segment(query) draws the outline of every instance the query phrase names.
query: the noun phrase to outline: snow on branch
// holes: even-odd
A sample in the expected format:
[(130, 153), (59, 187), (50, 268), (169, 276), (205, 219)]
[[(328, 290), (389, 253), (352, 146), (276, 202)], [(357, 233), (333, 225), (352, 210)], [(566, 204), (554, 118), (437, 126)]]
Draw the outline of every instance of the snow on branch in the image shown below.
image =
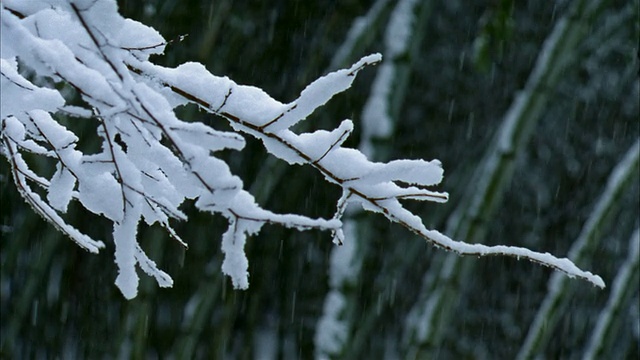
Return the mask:
[[(78, 202), (86, 209), (112, 221), (116, 263), (120, 272), (115, 282), (126, 298), (136, 297), (138, 284), (136, 265), (157, 280), (160, 286), (171, 286), (173, 281), (146, 256), (137, 241), (137, 229), (141, 220), (150, 225), (158, 223), (182, 244), (187, 245), (171, 227), (171, 220), (188, 220), (179, 207), (187, 200), (193, 200), (199, 210), (222, 215), (230, 224), (222, 238), (223, 272), (230, 276), (235, 288), (248, 288), (248, 262), (244, 250), (247, 236), (257, 234), (265, 223), (276, 224), (301, 230), (316, 229), (331, 231), (337, 244), (345, 241), (341, 218), (347, 203), (358, 203), (366, 210), (380, 213), (391, 221), (402, 225), (434, 245), (464, 255), (509, 255), (528, 259), (604, 286), (600, 278), (577, 268), (570, 261), (524, 249), (503, 246), (491, 247), (454, 241), (435, 231), (426, 229), (421, 220), (403, 207), (401, 200), (446, 202), (449, 195), (430, 189), (442, 180), (443, 171), (439, 160), (397, 160), (386, 163), (371, 162), (360, 151), (341, 146), (353, 130), (353, 122), (344, 119), (336, 129), (297, 134), (289, 128), (307, 117), (337, 94), (349, 88), (360, 70), (381, 61), (380, 54), (366, 56), (348, 68), (331, 73), (313, 82), (291, 104), (282, 104), (257, 87), (239, 85), (227, 78), (213, 75), (200, 63), (186, 63), (174, 68), (164, 68), (149, 61), (149, 55), (162, 53), (167, 43), (153, 28), (119, 16), (115, 0), (22, 2), (9, 0), (2, 3), (2, 153), (8, 161), (18, 190), (34, 210), (86, 249), (94, 253), (104, 246), (70, 226), (63, 217), (71, 200)], [(344, 190), (331, 219), (314, 219), (302, 215), (276, 214), (260, 207), (226, 163), (214, 155), (222, 149), (242, 150), (245, 143), (242, 133), (261, 139), (268, 152), (290, 164), (306, 164)], [(229, 122), (234, 131), (219, 131), (201, 123), (188, 123), (177, 118), (173, 108), (191, 102)], [(60, 123), (60, 118), (73, 115), (72, 121), (95, 121), (101, 150), (91, 155), (79, 148), (77, 136)], [(21, 157), (25, 152), (48, 158), (55, 170), (50, 179), (37, 174)], [(52, 82), (76, 90), (84, 102), (84, 107), (69, 106), (60, 92), (51, 87)], [(46, 200), (31, 189), (33, 185), (46, 196)]]
[[(426, 229), (421, 220), (402, 206), (400, 200), (406, 199), (445, 202), (448, 198), (448, 194), (430, 190), (424, 187), (439, 184), (444, 173), (438, 160), (398, 160), (387, 163), (370, 162), (360, 151), (340, 146), (351, 131), (352, 125), (350, 120), (343, 121), (339, 127), (331, 132), (319, 131), (299, 135), (288, 129), (273, 125), (284, 118), (289, 126), (303, 119), (291, 119), (290, 115), (300, 102), (307, 104), (306, 94), (316, 92), (324, 95), (313, 106), (325, 104), (327, 99), (344, 90), (361, 68), (377, 63), (382, 59), (376, 54), (362, 58), (349, 69), (337, 71), (315, 81), (304, 90), (299, 99), (289, 104), (284, 105), (271, 98), (260, 98), (269, 105), (259, 104), (256, 111), (238, 104), (244, 104), (240, 99), (267, 95), (252, 87), (235, 85), (228, 85), (228, 92), (218, 90), (217, 103), (207, 101), (216, 90), (210, 84), (215, 84), (216, 77), (200, 67), (198, 71), (190, 76), (184, 74), (187, 68), (165, 69), (149, 63), (130, 65), (140, 73), (144, 73), (159, 84), (181, 95), (186, 100), (199, 105), (202, 109), (226, 118), (234, 129), (251, 135), (261, 140), (271, 154), (291, 164), (307, 164), (319, 171), (327, 181), (342, 186), (344, 199), (361, 204), (365, 210), (381, 213), (390, 220), (404, 226), (435, 246), (463, 255), (485, 256), (490, 255), (507, 255), (530, 260), (558, 270), (572, 277), (582, 278), (600, 287), (605, 287), (601, 277), (579, 269), (569, 259), (559, 259), (547, 253), (543, 254), (526, 249), (506, 246), (487, 246), (480, 244), (469, 244), (455, 241), (436, 231)], [(189, 84), (182, 86), (173, 79), (197, 78), (200, 86)], [(343, 243), (342, 231), (337, 231), (335, 242)], [(339, 207), (334, 219), (341, 220), (343, 205)], [(281, 112), (273, 114), (275, 108), (280, 108)]]

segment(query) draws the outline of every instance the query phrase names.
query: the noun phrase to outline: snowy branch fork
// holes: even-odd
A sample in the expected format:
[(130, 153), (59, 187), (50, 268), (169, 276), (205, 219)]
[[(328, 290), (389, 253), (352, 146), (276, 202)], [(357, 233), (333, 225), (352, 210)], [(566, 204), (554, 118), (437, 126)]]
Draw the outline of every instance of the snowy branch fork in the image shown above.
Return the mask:
[[(225, 254), (222, 271), (230, 276), (236, 288), (248, 288), (248, 261), (244, 252), (246, 237), (258, 233), (263, 225), (269, 223), (303, 230), (316, 229), (331, 231), (336, 244), (345, 242), (341, 219), (348, 204), (353, 203), (403, 226), (435, 246), (462, 255), (504, 255), (528, 259), (604, 287), (601, 277), (578, 269), (571, 261), (517, 247), (471, 244), (455, 241), (436, 231), (426, 229), (420, 218), (404, 208), (400, 200), (447, 202), (448, 194), (427, 189), (441, 182), (444, 173), (438, 160), (396, 160), (385, 163), (370, 162), (359, 150), (341, 147), (353, 130), (353, 122), (344, 119), (334, 130), (295, 134), (290, 128), (307, 117), (337, 94), (349, 88), (360, 70), (382, 61), (380, 54), (366, 56), (349, 68), (331, 73), (314, 81), (291, 104), (281, 104), (256, 87), (238, 85), (227, 78), (214, 76), (199, 63), (187, 63), (175, 68), (165, 68), (148, 61), (149, 55), (162, 53), (167, 43), (155, 30), (120, 16), (113, 1), (73, 1), (68, 5), (2, 6), (2, 43), (9, 43), (1, 61), (3, 102), (2, 107), (2, 153), (11, 164), (13, 177), (18, 190), (34, 210), (88, 251), (96, 252), (105, 245), (88, 237), (66, 223), (62, 217), (70, 200), (78, 201), (88, 210), (112, 221), (116, 263), (120, 269), (116, 283), (126, 298), (136, 297), (138, 284), (136, 265), (157, 280), (160, 286), (172, 286), (172, 280), (147, 257), (137, 241), (137, 227), (142, 218), (148, 225), (159, 223), (175, 238), (186, 246), (169, 224), (170, 219), (187, 220), (179, 207), (186, 200), (194, 200), (198, 210), (224, 215), (230, 225), (222, 238), (222, 249)], [(341, 187), (343, 192), (332, 219), (316, 219), (294, 214), (276, 214), (260, 207), (238, 177), (232, 174), (227, 164), (212, 154), (223, 149), (241, 150), (245, 145), (241, 132), (261, 140), (269, 153), (290, 164), (306, 164), (317, 170), (329, 182)], [(97, 119), (102, 151), (96, 154), (85, 154), (76, 148), (78, 138), (51, 115)], [(200, 123), (189, 123), (176, 118), (174, 107), (192, 103), (227, 120), (235, 131), (223, 132)], [(19, 71), (17, 59), (40, 76), (54, 82), (70, 85), (84, 100), (86, 108), (69, 107), (59, 91), (28, 81)], [(50, 180), (37, 175), (22, 158), (22, 151), (50, 158), (57, 167)], [(31, 189), (29, 181), (46, 190), (46, 201)]]

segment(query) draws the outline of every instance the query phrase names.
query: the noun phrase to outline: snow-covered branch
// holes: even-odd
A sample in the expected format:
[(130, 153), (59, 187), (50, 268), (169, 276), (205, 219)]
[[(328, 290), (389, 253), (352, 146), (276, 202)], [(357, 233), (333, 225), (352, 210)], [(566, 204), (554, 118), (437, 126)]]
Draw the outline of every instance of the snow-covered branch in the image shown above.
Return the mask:
[[(332, 132), (322, 131), (297, 135), (279, 122), (291, 126), (303, 119), (290, 114), (301, 114), (305, 117), (310, 114), (309, 109), (323, 105), (333, 95), (348, 88), (355, 74), (365, 66), (380, 61), (380, 55), (371, 55), (362, 59), (350, 68), (329, 74), (308, 86), (297, 101), (287, 105), (280, 104), (255, 88), (233, 84), (223, 96), (219, 89), (218, 102), (204, 100), (217, 90), (210, 84), (215, 83), (215, 77), (201, 67), (186, 69), (161, 69), (149, 63), (140, 64), (141, 73), (147, 74), (186, 99), (199, 105), (205, 110), (225, 117), (235, 129), (250, 134), (263, 141), (266, 149), (275, 156), (291, 164), (308, 164), (324, 175), (325, 179), (342, 187), (345, 197), (360, 204), (365, 210), (381, 213), (391, 221), (402, 225), (435, 246), (463, 255), (485, 256), (490, 255), (507, 255), (530, 260), (553, 268), (573, 277), (583, 278), (600, 287), (605, 285), (599, 277), (579, 269), (567, 259), (558, 259), (549, 254), (540, 254), (527, 249), (505, 246), (490, 246), (457, 242), (436, 231), (427, 229), (419, 218), (404, 208), (400, 199), (427, 200), (444, 203), (448, 198), (447, 194), (428, 190), (424, 187), (440, 183), (443, 173), (439, 161), (409, 160), (397, 160), (386, 163), (369, 162), (360, 151), (339, 146), (344, 140), (344, 134), (352, 129), (351, 121), (346, 120)], [(261, 102), (255, 110), (244, 106), (246, 97)], [(180, 85), (178, 79), (185, 81), (189, 78), (198, 79), (198, 84)], [(335, 242), (342, 242), (341, 231), (337, 231)], [(402, 182), (419, 186), (401, 186)], [(310, 102), (310, 93), (317, 98)], [(281, 107), (280, 113), (271, 109)], [(186, 75), (181, 70), (194, 73)]]
[[(142, 250), (137, 241), (138, 226), (141, 220), (150, 225), (158, 223), (182, 244), (186, 244), (171, 227), (171, 220), (187, 220), (180, 207), (187, 200), (193, 200), (197, 209), (226, 217), (230, 225), (222, 238), (223, 272), (230, 276), (236, 288), (248, 288), (248, 262), (244, 250), (247, 236), (257, 234), (264, 224), (276, 224), (301, 230), (316, 229), (332, 231), (336, 243), (346, 242), (341, 221), (346, 203), (355, 203), (407, 228), (433, 245), (463, 255), (509, 255), (537, 262), (604, 287), (601, 278), (574, 266), (570, 261), (524, 249), (505, 246), (491, 247), (454, 241), (436, 231), (427, 229), (419, 218), (404, 207), (401, 200), (446, 202), (449, 194), (431, 190), (444, 176), (439, 160), (396, 160), (384, 163), (369, 161), (361, 151), (342, 146), (353, 130), (353, 122), (344, 119), (337, 128), (297, 134), (291, 130), (292, 126), (305, 119), (334, 96), (350, 87), (359, 71), (382, 60), (379, 54), (366, 56), (348, 68), (331, 73), (312, 82), (293, 103), (280, 103), (258, 88), (240, 85), (225, 77), (215, 76), (199, 63), (186, 63), (174, 68), (161, 67), (150, 61), (149, 56), (163, 52), (167, 42), (153, 29), (118, 15), (115, 0), (78, 1), (68, 2), (38, 2), (4, 1), (2, 5), (2, 152), (12, 167), (14, 182), (25, 199), (36, 211), (86, 249), (95, 253), (103, 245), (71, 227), (63, 217), (71, 200), (112, 222), (116, 262), (120, 272), (115, 282), (126, 298), (136, 297), (138, 285), (136, 266), (157, 280), (160, 286), (172, 286), (172, 281)], [(215, 153), (224, 150), (242, 150), (245, 144), (242, 134), (248, 134), (261, 140), (269, 153), (290, 164), (305, 164), (317, 170), (329, 182), (342, 188), (343, 194), (332, 219), (316, 219), (294, 214), (276, 214), (259, 206), (252, 195), (243, 189), (243, 183)], [(78, 137), (58, 120), (68, 114), (95, 120), (102, 149), (96, 153), (87, 153), (78, 143)], [(189, 102), (228, 121), (234, 131), (220, 131), (201, 123), (191, 123), (178, 119), (173, 109)], [(49, 158), (56, 169), (50, 179), (36, 173), (22, 158), (24, 151)], [(72, 88), (82, 99), (84, 107), (69, 107), (61, 92), (51, 87), (54, 82)], [(34, 183), (46, 193), (45, 201), (29, 185)]]

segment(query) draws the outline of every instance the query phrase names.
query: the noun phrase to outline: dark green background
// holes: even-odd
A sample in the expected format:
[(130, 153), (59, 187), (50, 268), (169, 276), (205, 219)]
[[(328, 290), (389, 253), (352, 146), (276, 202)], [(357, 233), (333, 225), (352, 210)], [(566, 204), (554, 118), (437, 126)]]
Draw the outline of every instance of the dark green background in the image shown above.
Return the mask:
[[(252, 358), (261, 353), (252, 346), (259, 329), (272, 331), (279, 358), (312, 358), (313, 338), (328, 287), (328, 260), (333, 246), (327, 233), (295, 231), (269, 226), (248, 242), (250, 289), (236, 292), (221, 272), (220, 236), (227, 226), (223, 219), (195, 212), (185, 204), (190, 220), (175, 227), (189, 245), (187, 252), (158, 228), (140, 228), (140, 243), (175, 281), (173, 289), (159, 289), (153, 280), (143, 274), (138, 298), (126, 302), (113, 283), (116, 275), (109, 225), (72, 206), (70, 221), (108, 244), (99, 255), (89, 255), (37, 217), (20, 198), (11, 180), (6, 160), (0, 166), (2, 224), (1, 261), (2, 354), (10, 358), (163, 358), (168, 355), (203, 358)], [(473, 172), (490, 143), (517, 91), (523, 88), (543, 42), (567, 7), (566, 3), (490, 1), (466, 2), (434, 2), (412, 62), (411, 75), (394, 136), (384, 144), (391, 158), (439, 158), (445, 166), (445, 180), (439, 188), (450, 192), (450, 204), (408, 204), (430, 227), (444, 230), (448, 215), (463, 198)], [(609, 1), (589, 30), (594, 37), (632, 5), (634, 14), (611, 29), (602, 43), (589, 37), (580, 45), (577, 65), (569, 68), (556, 88), (525, 152), (518, 159), (515, 173), (496, 215), (487, 220), (490, 229), (484, 243), (517, 245), (565, 256), (601, 194), (611, 171), (640, 134), (638, 116), (638, 2)], [(333, 55), (356, 17), (365, 14), (371, 3), (358, 1), (155, 1), (118, 1), (121, 13), (157, 29), (167, 39), (186, 38), (167, 47), (165, 55), (153, 61), (171, 67), (187, 61), (203, 62), (213, 74), (228, 76), (238, 83), (259, 86), (281, 102), (292, 101), (306, 85), (327, 72)], [(473, 279), (452, 300), (457, 310), (440, 346), (429, 354), (443, 358), (514, 358), (545, 295), (551, 269), (509, 258), (468, 259), (475, 267)], [(366, 216), (375, 235), (367, 241), (363, 270), (357, 284), (349, 358), (382, 358), (390, 343), (403, 358), (402, 332), (407, 311), (415, 304), (423, 274), (442, 252), (373, 213)], [(268, 158), (259, 142), (249, 138), (245, 151), (222, 154), (264, 207), (276, 211), (330, 217), (340, 192), (307, 167), (274, 165), (274, 189), (265, 192), (259, 171)], [(576, 280), (574, 294), (544, 354), (548, 358), (579, 358), (610, 292)], [(602, 240), (588, 269), (601, 275), (609, 285), (625, 258), (629, 236), (639, 222), (637, 176), (607, 226), (600, 229)], [(312, 115), (310, 129), (333, 129), (343, 118), (353, 118), (357, 130), (347, 146), (357, 146), (359, 121), (376, 69), (364, 69), (352, 88)], [(637, 283), (630, 304), (620, 316), (620, 329), (609, 358), (635, 358), (639, 351)], [(190, 107), (179, 109), (180, 118), (226, 128), (224, 121)], [(370, 30), (377, 40), (350, 60), (383, 50), (383, 24)]]

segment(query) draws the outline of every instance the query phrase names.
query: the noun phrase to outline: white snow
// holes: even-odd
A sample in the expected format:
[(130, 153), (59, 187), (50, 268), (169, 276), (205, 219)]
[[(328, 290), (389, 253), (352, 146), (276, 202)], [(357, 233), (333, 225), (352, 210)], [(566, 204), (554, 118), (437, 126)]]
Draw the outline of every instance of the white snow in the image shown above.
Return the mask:
[(323, 105), (328, 101), (336, 94), (344, 91), (349, 88), (355, 78), (355, 74), (366, 65), (380, 62), (383, 57), (379, 54), (373, 54), (362, 58), (348, 69), (339, 70), (322, 77), (316, 80), (304, 89), (297, 100), (290, 104), (288, 109), (281, 118), (265, 127), (267, 132), (274, 132), (291, 127), (301, 120), (306, 118), (319, 107)]
[(122, 222), (114, 224), (113, 236), (115, 244), (115, 260), (119, 272), (115, 282), (125, 298), (130, 299), (136, 297), (139, 280), (135, 267), (137, 261), (135, 256), (136, 250), (136, 243), (137, 229), (139, 216), (135, 215), (136, 209), (128, 206), (127, 213)]
[[(17, 70), (17, 65), (3, 58), (0, 61), (0, 71), (2, 75), (0, 78), (0, 85), (2, 89), (2, 102), (0, 102), (0, 118), (4, 119), (11, 115), (17, 115), (32, 109), (40, 109), (46, 111), (55, 111), (60, 107), (64, 105), (65, 101), (59, 92), (51, 89), (39, 87), (33, 84), (20, 75)], [(3, 25), (2, 32), (6, 31)]]
[(57, 169), (51, 179), (47, 195), (47, 199), (53, 208), (61, 212), (65, 213), (68, 205), (72, 197), (72, 193), (76, 183), (76, 178), (69, 172), (70, 171), (59, 164), (57, 164)]

